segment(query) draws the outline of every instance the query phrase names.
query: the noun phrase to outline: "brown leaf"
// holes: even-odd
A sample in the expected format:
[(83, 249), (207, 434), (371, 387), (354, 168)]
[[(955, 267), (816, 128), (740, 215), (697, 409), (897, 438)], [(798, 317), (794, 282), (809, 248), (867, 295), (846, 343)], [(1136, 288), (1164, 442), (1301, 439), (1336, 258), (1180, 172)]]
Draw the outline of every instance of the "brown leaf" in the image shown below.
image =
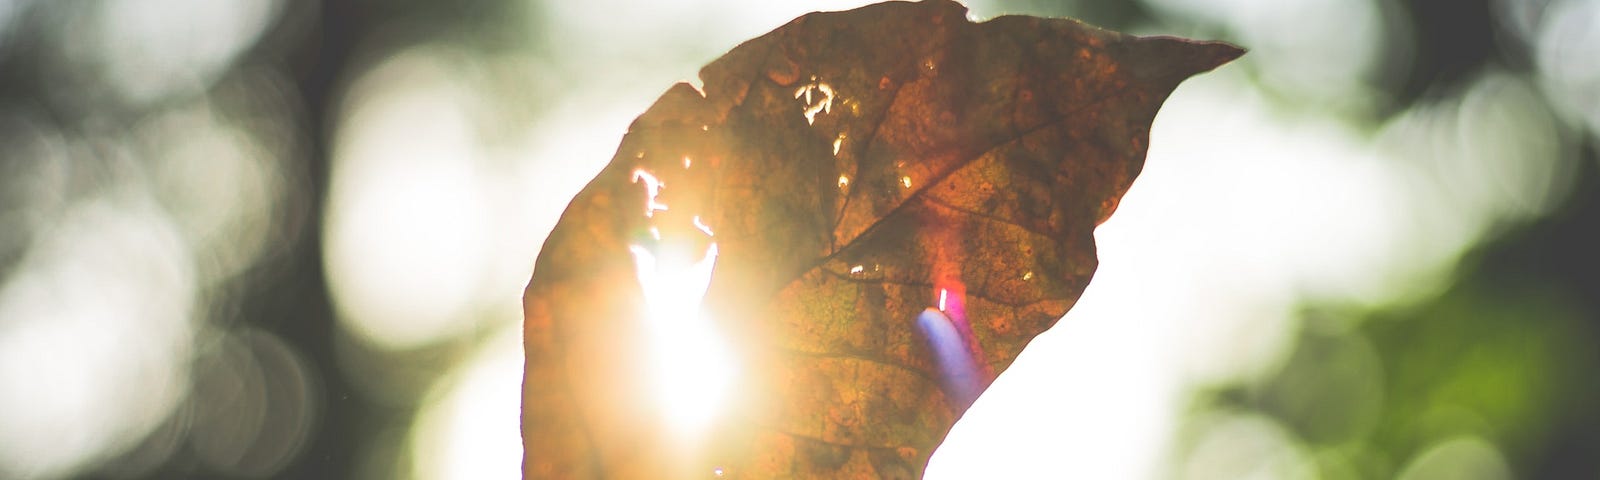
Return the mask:
[[(573, 200), (543, 247), (525, 297), (524, 469), (526, 477), (602, 478), (875, 478), (919, 478), (929, 456), (971, 401), (1028, 343), (1071, 308), (1097, 267), (1092, 229), (1109, 216), (1143, 164), (1150, 122), (1164, 99), (1181, 80), (1236, 58), (1243, 50), (1224, 44), (1122, 35), (1070, 20), (1007, 16), (974, 25), (956, 2), (937, 0), (918, 3), (889, 2), (845, 12), (809, 14), (738, 47), (701, 70), (704, 94), (687, 84), (676, 84), (634, 122), (611, 163)], [(738, 368), (710, 423), (693, 430), (677, 426), (687, 410), (663, 409), (664, 396), (699, 393), (700, 383), (662, 379), (707, 374), (730, 365)], [(671, 303), (691, 314), (697, 297), (695, 263), (715, 266), (702, 302), (705, 317), (664, 315)], [(722, 359), (697, 360), (718, 348), (727, 349)], [(635, 260), (658, 259), (641, 270)]]

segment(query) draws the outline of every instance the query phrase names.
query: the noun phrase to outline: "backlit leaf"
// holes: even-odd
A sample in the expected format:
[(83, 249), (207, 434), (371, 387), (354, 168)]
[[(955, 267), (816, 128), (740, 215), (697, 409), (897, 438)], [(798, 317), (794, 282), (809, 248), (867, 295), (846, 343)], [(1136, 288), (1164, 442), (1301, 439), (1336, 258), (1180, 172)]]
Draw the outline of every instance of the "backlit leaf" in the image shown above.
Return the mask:
[(1109, 216), (1143, 164), (1151, 121), (1166, 96), (1185, 78), (1236, 58), (1243, 51), (1225, 44), (1122, 35), (1070, 20), (1007, 16), (973, 24), (956, 2), (885, 3), (845, 12), (809, 14), (734, 49), (702, 70), (703, 90), (676, 84), (632, 124), (612, 162), (574, 198), (544, 246), (525, 296), (524, 472), (533, 478), (916, 478), (955, 420), (1034, 337), (1061, 318), (1083, 291), (1097, 266), (1092, 229)]

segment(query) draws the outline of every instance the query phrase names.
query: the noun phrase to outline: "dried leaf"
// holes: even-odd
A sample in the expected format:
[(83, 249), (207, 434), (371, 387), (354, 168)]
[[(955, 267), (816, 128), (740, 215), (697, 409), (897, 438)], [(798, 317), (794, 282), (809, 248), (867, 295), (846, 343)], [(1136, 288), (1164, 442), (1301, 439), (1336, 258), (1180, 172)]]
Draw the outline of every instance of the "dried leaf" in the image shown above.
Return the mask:
[[(1009, 16), (974, 24), (954, 1), (935, 0), (918, 3), (889, 2), (845, 12), (810, 14), (738, 47), (700, 71), (705, 90), (676, 84), (634, 122), (611, 163), (573, 200), (544, 246), (525, 296), (524, 472), (538, 478), (913, 478), (967, 406), (1031, 339), (1055, 323), (1077, 300), (1097, 266), (1092, 229), (1109, 216), (1143, 164), (1151, 119), (1181, 80), (1236, 58), (1243, 50), (1225, 44), (1127, 36), (1070, 20)], [(683, 426), (700, 408), (711, 418), (704, 425)], [(696, 399), (723, 386), (725, 396)]]

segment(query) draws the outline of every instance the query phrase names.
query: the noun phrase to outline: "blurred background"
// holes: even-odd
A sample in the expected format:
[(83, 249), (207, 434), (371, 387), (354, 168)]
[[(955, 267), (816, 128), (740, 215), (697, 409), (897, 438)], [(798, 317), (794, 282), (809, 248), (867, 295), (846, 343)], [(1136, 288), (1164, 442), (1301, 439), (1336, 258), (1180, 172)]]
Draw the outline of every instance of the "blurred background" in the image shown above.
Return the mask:
[[(228, 0), (0, 0), (0, 478), (518, 478), (521, 293), (540, 245), (569, 199), (609, 160), (628, 123), (669, 86), (737, 44), (809, 11), (854, 8), (848, 1)], [(1098, 234), (1102, 263), (1096, 279), (1066, 319), (1035, 341), (956, 427), (930, 463), (929, 478), (1432, 479), (1600, 478), (1600, 16), (1598, 0), (1298, 0), (968, 1), (975, 20), (1010, 13), (1072, 16), (1119, 31), (1230, 40), (1252, 50), (1245, 58), (1180, 86), (1156, 120), (1145, 172)]]

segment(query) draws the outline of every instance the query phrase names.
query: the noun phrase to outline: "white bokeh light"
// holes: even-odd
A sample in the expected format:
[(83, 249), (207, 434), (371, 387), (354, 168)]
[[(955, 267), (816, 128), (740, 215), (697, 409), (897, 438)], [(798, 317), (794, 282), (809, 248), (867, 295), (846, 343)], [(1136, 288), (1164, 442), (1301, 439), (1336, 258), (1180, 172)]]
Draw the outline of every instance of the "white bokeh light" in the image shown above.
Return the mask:
[(1546, 92), (1570, 118), (1586, 123), (1591, 132), (1600, 133), (1600, 0), (1554, 0), (1546, 7), (1534, 39), (1535, 55)]
[[(1385, 36), (1381, 3), (1368, 0), (1154, 0), (1149, 3), (1166, 18), (1224, 27), (1232, 39), (1250, 50), (1233, 68), (1253, 68), (1263, 76), (1262, 88), (1296, 96), (1300, 103), (1324, 106), (1371, 98), (1364, 90), (1364, 84), (1380, 65), (1382, 54), (1408, 51), (1408, 37)], [(1170, 33), (1174, 32), (1133, 32), (1141, 34)]]
[(67, 41), (70, 55), (103, 71), (95, 72), (128, 102), (146, 104), (182, 90), (200, 90), (213, 83), (245, 49), (253, 45), (278, 14), (281, 6), (277, 0), (239, 0), (224, 2), (201, 0), (173, 0), (165, 2), (158, 8), (143, 0), (110, 0), (96, 3), (96, 8), (80, 28), (62, 32), (88, 41)]
[(1294, 436), (1272, 419), (1255, 414), (1217, 413), (1193, 419), (1190, 423), (1196, 437), (1193, 448), (1184, 462), (1175, 466), (1169, 477), (1185, 480), (1229, 479), (1256, 480), (1315, 480), (1318, 476), (1305, 452), (1300, 449)]
[(0, 290), (0, 387), (0, 478), (64, 477), (85, 464), (129, 448), (158, 425), (184, 395), (192, 329), (189, 310), (195, 294), (191, 259), (175, 228), (148, 198), (129, 193), (133, 198), (98, 198), (73, 206), (37, 243)]
[(1509, 480), (1515, 478), (1503, 455), (1496, 446), (1480, 437), (1469, 435), (1464, 435), (1440, 441), (1423, 449), (1409, 460), (1396, 476), (1396, 480)]
[(419, 413), (409, 440), (414, 478), (439, 479), (509, 480), (521, 478), (522, 447), (519, 425), (522, 385), (522, 361), (520, 329), (506, 329), (484, 343), (477, 354), (461, 364), (457, 370), (443, 379)]
[(475, 327), (473, 310), (483, 298), (477, 293), (491, 262), (492, 218), (485, 191), (487, 184), (479, 170), (480, 154), (466, 108), (472, 96), (453, 80), (449, 66), (432, 51), (405, 52), (364, 76), (352, 89), (335, 150), (331, 192), (326, 214), (327, 273), (342, 323), (363, 339), (385, 349), (416, 348)]

